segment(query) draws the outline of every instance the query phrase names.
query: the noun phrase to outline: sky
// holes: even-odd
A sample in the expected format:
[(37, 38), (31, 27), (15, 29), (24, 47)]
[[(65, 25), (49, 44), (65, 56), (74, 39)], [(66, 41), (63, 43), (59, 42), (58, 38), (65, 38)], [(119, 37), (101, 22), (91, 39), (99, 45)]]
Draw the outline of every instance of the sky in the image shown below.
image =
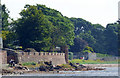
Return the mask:
[(46, 6), (57, 10), (63, 14), (63, 16), (66, 16), (70, 18), (71, 17), (82, 18), (94, 24), (100, 24), (104, 26), (104, 27), (109, 23), (113, 23), (117, 21), (118, 19), (118, 3), (120, 0), (2, 0), (1, 3), (6, 5), (6, 6), (10, 12), (10, 17), (11, 17), (15, 19), (20, 18), (19, 12), (20, 13), (22, 9), (24, 9), (25, 4), (35, 5), (36, 4), (41, 4), (46, 5)]

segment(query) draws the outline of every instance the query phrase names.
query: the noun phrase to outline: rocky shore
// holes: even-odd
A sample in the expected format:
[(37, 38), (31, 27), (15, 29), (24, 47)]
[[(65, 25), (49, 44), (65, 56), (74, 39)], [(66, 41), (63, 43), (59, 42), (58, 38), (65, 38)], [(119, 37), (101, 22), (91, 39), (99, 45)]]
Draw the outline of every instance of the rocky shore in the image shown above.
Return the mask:
[(7, 69), (2, 69), (2, 75), (15, 74), (13, 75), (20, 74), (18, 75), (29, 73), (34, 73), (47, 74), (45, 73), (53, 74), (60, 73), (58, 74), (62, 73), (59, 71), (82, 71), (97, 70), (106, 70), (103, 68), (96, 68), (101, 66), (99, 65), (104, 66), (117, 66), (115, 65), (104, 65), (98, 64), (100, 65), (94, 64), (95, 65), (91, 64), (85, 64), (83, 65), (79, 64), (75, 64), (71, 63), (64, 65), (66, 66), (62, 65), (57, 65), (55, 66), (48, 62), (45, 62), (45, 64), (38, 67), (39, 68), (31, 69), (25, 66), (19, 65), (14, 66), (16, 67), (10, 67)]

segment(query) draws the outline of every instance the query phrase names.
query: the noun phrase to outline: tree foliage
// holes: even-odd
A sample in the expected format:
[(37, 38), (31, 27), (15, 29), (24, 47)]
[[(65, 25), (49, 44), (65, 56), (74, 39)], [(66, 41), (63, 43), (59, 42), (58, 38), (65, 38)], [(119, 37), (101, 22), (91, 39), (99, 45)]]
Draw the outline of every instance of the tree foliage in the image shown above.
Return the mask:
[[(75, 29), (75, 36), (81, 38), (87, 42), (88, 44), (88, 46), (92, 47), (96, 53), (101, 53), (114, 55), (118, 55), (117, 50), (118, 50), (117, 47), (118, 49), (117, 45), (118, 41), (117, 42), (118, 36), (118, 31), (117, 27), (118, 29), (118, 25), (117, 23), (109, 24), (108, 24), (105, 29), (102, 25), (98, 24), (93, 24), (83, 19), (79, 18), (71, 18), (69, 19), (73, 22)], [(78, 46), (77, 44), (76, 46)], [(71, 48), (72, 50), (72, 47)]]
[(81, 52), (87, 45), (88, 47), (88, 43), (84, 40), (83, 40), (80, 38), (75, 38), (74, 41), (74, 45), (70, 46), (70, 51), (75, 52)]
[(45, 7), (47, 6), (41, 5), (37, 5), (38, 8), (42, 10), (43, 13), (46, 17), (53, 25), (54, 26), (52, 32), (51, 36), (52, 40), (51, 42), (53, 47), (57, 46), (72, 45), (73, 45), (74, 35), (74, 27), (72, 23), (68, 18), (63, 16), (59, 11), (49, 8)]
[(30, 6), (28, 7), (24, 7), (26, 8), (22, 10), (20, 14), (21, 16), (21, 18), (17, 20), (16, 24), (17, 28), (16, 26), (16, 32), (18, 36), (18, 40), (19, 40), (21, 47), (22, 45), (24, 49), (27, 48), (35, 48), (37, 51), (42, 50), (48, 50), (49, 48), (51, 38), (50, 37), (51, 32), (52, 24), (46, 19), (41, 10), (37, 10), (39, 9), (35, 6)]
[(119, 25), (115, 23), (116, 24), (108, 24), (105, 31), (104, 32), (105, 38), (104, 42), (105, 44), (105, 53), (106, 51), (108, 55), (109, 53), (113, 55), (115, 54), (116, 56), (118, 53), (118, 27)]
[(2, 14), (1, 12), (2, 16), (1, 14), (2, 18), (2, 30), (6, 31), (7, 30), (9, 29), (8, 25), (9, 27), (8, 17), (9, 19), (9, 13), (10, 13), (4, 4), (3, 6), (2, 4)]
[(13, 41), (15, 38), (14, 34), (13, 36), (13, 31), (11, 31), (12, 27), (11, 29), (10, 20), (11, 18), (9, 16), (10, 11), (7, 9), (5, 5), (2, 5), (2, 14), (1, 12), (2, 16), (1, 14), (2, 18), (2, 33), (3, 45), (4, 49), (6, 47), (10, 47), (8, 45), (13, 43)]
[[(74, 27), (72, 23), (67, 19), (66, 19), (62, 16), (61, 15), (58, 19), (58, 17), (56, 17), (56, 12), (58, 11), (50, 9), (49, 9), (43, 5), (36, 5), (38, 6), (32, 5), (34, 6), (30, 5), (26, 5), (25, 7), (26, 8), (22, 10), (20, 14), (21, 16), (21, 18), (17, 20), (15, 24), (16, 24), (16, 32), (18, 36), (18, 40), (19, 40), (21, 46), (23, 46), (23, 48), (34, 48), (38, 51), (45, 50), (43, 51), (47, 51), (51, 49), (56, 47), (57, 46), (61, 46), (71, 44), (69, 45), (73, 44), (74, 34)], [(52, 22), (53, 21), (49, 20), (53, 18), (56, 21)], [(46, 15), (49, 13), (51, 15)]]
[(118, 48), (117, 44), (119, 40), (118, 41), (119, 36), (118, 32), (120, 32), (119, 29), (120, 28), (119, 24), (115, 23), (108, 24), (106, 27), (101, 26), (103, 25), (97, 24), (92, 24), (92, 23), (81, 18), (69, 18), (65, 16), (64, 16), (58, 11), (54, 9), (49, 8), (44, 5), (36, 4), (38, 5), (26, 5), (22, 11), (20, 12), (21, 18), (18, 19), (14, 21), (10, 24), (8, 21), (9, 17), (9, 12), (6, 8), (5, 5), (3, 5), (2, 10), (3, 10), (2, 14), (2, 18), (3, 22), (2, 21), (3, 27), (3, 32), (2, 30), (4, 42), (4, 47), (10, 47), (7, 45), (18, 45), (23, 46), (24, 50), (26, 48), (33, 48), (38, 51), (44, 50), (45, 51), (50, 51), (50, 50), (55, 48), (56, 47), (67, 47), (67, 45), (71, 46), (69, 50), (73, 52), (79, 52), (86, 51), (89, 50), (89, 51), (94, 52), (89, 49), (85, 50), (85, 47), (88, 46), (92, 48), (96, 53), (101, 53), (114, 55), (118, 55), (117, 51), (118, 49)]

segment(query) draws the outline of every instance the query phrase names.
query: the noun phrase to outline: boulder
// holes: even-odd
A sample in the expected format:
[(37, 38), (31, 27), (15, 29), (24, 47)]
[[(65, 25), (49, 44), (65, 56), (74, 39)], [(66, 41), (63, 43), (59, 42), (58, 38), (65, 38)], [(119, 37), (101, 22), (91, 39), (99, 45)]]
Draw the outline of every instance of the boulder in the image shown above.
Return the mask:
[(46, 62), (43, 63), (50, 66), (54, 66), (52, 64), (52, 61), (48, 62), (47, 60)]
[(2, 74), (5, 73), (6, 74), (10, 74), (8, 73), (12, 74), (13, 72), (13, 71), (5, 69), (2, 69)]
[(40, 66), (39, 69), (39, 71), (48, 71), (48, 67), (46, 66)]

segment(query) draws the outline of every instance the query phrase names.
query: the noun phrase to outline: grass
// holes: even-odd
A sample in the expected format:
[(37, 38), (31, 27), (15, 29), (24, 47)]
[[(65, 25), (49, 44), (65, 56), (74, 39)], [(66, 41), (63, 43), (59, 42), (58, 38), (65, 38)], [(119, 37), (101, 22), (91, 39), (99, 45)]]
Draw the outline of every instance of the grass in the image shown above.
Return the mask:
[(112, 55), (105, 54), (97, 53), (96, 52), (96, 56), (99, 57), (112, 57)]
[(29, 68), (33, 68), (38, 67), (43, 64), (39, 64), (34, 62), (27, 62), (22, 64), (23, 66), (27, 66)]
[(68, 64), (62, 64), (61, 66), (64, 68), (74, 68)]
[(32, 62), (28, 62), (26, 63), (21, 64), (24, 66), (32, 65), (36, 65), (36, 63)]
[(78, 59), (74, 59), (68, 62), (83, 64), (118, 64), (118, 60), (114, 61), (107, 61), (95, 60), (84, 60)]

